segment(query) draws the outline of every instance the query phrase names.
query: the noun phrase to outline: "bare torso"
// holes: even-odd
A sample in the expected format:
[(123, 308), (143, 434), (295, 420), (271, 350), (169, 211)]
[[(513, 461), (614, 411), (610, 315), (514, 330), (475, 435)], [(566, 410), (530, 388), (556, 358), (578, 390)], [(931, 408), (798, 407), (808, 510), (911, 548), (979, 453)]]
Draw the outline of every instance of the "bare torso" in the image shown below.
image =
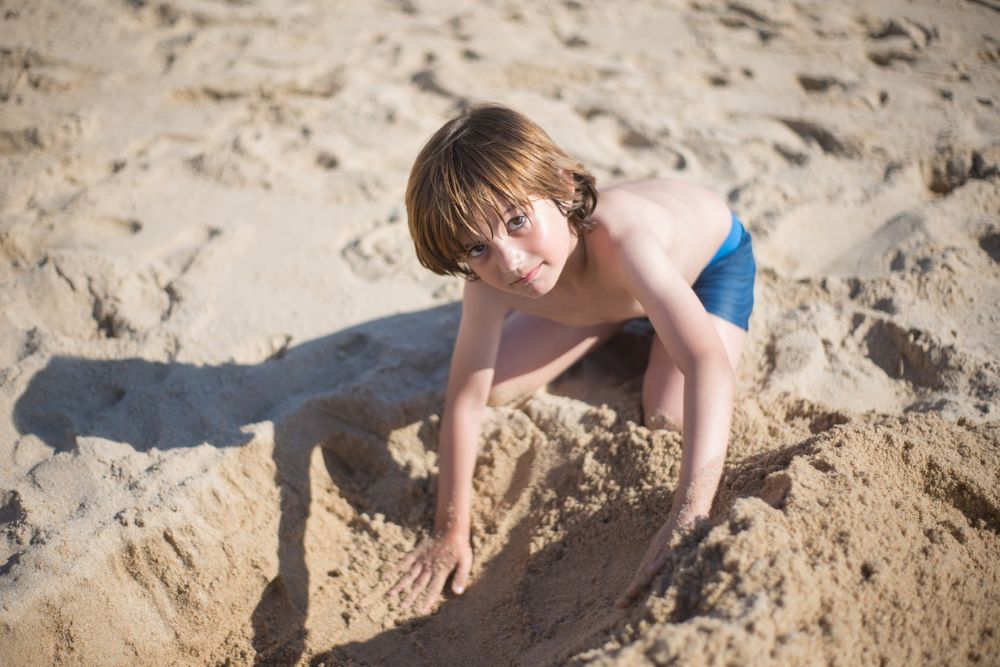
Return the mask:
[(664, 261), (671, 263), (689, 285), (693, 283), (726, 238), (731, 225), (730, 212), (724, 201), (710, 191), (678, 180), (649, 179), (618, 184), (601, 191), (594, 215), (595, 229), (582, 235), (575, 250), (580, 269), (571, 279), (562, 279), (547, 295), (533, 299), (514, 294), (504, 294), (505, 301), (512, 309), (570, 325), (584, 326), (598, 323), (623, 321), (645, 315), (642, 305), (602, 268), (599, 245), (593, 239), (598, 227), (605, 227), (601, 232), (613, 237), (636, 230), (662, 250)]

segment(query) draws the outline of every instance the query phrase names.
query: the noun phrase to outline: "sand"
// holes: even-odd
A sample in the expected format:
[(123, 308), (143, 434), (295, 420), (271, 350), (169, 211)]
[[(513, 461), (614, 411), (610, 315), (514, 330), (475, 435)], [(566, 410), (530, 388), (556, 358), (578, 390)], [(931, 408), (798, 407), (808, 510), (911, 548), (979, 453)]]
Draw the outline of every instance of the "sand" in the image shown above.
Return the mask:
[[(1000, 7), (995, 0), (860, 2), (493, 2), (471, 5), (415, 0), (373, 3), (41, 0), (0, 5), (0, 665), (265, 664), (361, 665), (998, 664), (1000, 627)], [(755, 309), (741, 367), (729, 454), (711, 517), (681, 537), (651, 591), (625, 612), (612, 607), (668, 510), (680, 462), (680, 436), (639, 426), (639, 389), (652, 331), (638, 322), (523, 404), (488, 410), (475, 486), (472, 584), (428, 615), (401, 611), (384, 597), (383, 573), (431, 527), (436, 485), (436, 434), (462, 283), (420, 268), (407, 236), (402, 196), (411, 161), (432, 131), (471, 100), (499, 100), (527, 112), (606, 184), (650, 176), (684, 178), (723, 194), (753, 234), (759, 269)]]

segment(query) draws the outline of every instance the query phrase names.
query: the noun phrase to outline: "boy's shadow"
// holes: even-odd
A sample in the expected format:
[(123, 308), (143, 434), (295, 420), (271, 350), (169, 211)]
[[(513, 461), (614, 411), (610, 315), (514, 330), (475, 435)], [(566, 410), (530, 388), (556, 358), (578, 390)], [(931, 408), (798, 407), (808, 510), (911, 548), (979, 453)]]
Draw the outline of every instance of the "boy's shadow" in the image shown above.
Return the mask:
[(152, 362), (141, 359), (100, 360), (55, 356), (32, 379), (13, 407), (13, 421), (20, 434), (34, 434), (58, 452), (76, 451), (78, 437), (98, 437), (130, 445), (138, 451), (190, 447), (207, 443), (217, 447), (241, 447), (252, 438), (242, 427), (266, 420), (274, 422), (274, 480), (279, 489), (278, 574), (265, 589), (251, 619), (259, 662), (294, 663), (303, 654), (308, 602), (309, 580), (303, 540), (310, 503), (309, 466), (314, 446), (324, 445), (323, 459), (330, 476), (340, 488), (348, 490), (370, 482), (391, 491), (392, 500), (371, 508), (365, 500), (372, 494), (344, 492), (357, 512), (381, 511), (389, 522), (412, 523), (406, 499), (418, 482), (396, 464), (384, 444), (390, 431), (426, 417), (429, 406), (439, 403), (460, 309), (457, 303), (414, 313), (397, 315), (371, 321), (301, 345), (256, 365), (226, 364), (215, 366)]

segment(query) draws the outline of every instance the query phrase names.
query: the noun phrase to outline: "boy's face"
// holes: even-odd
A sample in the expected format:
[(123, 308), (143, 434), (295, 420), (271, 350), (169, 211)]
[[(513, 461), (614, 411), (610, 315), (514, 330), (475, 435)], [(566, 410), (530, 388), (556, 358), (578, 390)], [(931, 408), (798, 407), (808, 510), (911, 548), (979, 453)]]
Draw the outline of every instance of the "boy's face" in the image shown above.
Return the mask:
[(500, 208), (504, 213), (500, 218), (478, 221), (479, 237), (463, 236), (461, 241), (465, 250), (464, 261), (475, 275), (485, 283), (499, 290), (532, 298), (543, 296), (555, 286), (565, 266), (575, 240), (568, 221), (550, 199), (532, 199), (526, 207), (502, 202)]

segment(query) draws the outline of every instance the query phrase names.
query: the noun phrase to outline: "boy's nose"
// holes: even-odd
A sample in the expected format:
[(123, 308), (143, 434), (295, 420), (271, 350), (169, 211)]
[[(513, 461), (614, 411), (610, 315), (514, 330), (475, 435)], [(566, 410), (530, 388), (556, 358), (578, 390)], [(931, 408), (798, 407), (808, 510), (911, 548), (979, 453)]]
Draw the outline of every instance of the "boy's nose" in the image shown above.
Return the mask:
[(495, 256), (496, 256), (499, 267), (505, 274), (514, 274), (524, 261), (524, 252), (514, 244), (507, 241), (502, 241), (497, 244)]

